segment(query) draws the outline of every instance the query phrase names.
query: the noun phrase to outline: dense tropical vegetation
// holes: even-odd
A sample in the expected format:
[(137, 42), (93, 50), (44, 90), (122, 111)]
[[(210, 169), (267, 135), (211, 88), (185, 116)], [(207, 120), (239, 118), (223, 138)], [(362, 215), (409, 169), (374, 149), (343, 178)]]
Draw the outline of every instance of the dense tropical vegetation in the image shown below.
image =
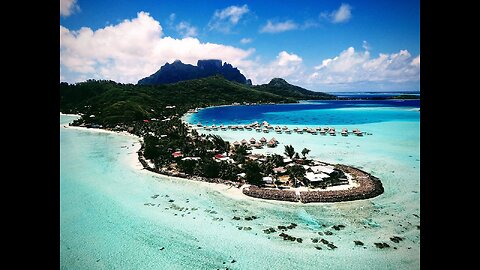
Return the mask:
[[(219, 76), (161, 85), (143, 85), (123, 84), (112, 81), (94, 80), (74, 84), (60, 83), (60, 112), (82, 114), (81, 118), (73, 122), (73, 125), (104, 128), (115, 131), (127, 131), (142, 138), (143, 142), (140, 152), (146, 160), (150, 161), (156, 170), (177, 171), (186, 175), (235, 181), (243, 181), (255, 185), (262, 185), (264, 176), (275, 176), (274, 169), (285, 165), (283, 156), (275, 154), (267, 157), (263, 163), (252, 160), (248, 147), (244, 145), (234, 147), (227, 141), (216, 135), (199, 135), (195, 129), (181, 121), (180, 117), (191, 109), (215, 105), (238, 103), (249, 104), (295, 102), (302, 96), (297, 93), (293, 95), (287, 83), (287, 91), (269, 91), (270, 88), (254, 87), (229, 81)], [(305, 169), (298, 164), (288, 168), (287, 173), (295, 184), (304, 180)], [(299, 155), (291, 146), (285, 146), (285, 154), (291, 159), (300, 161)], [(304, 162), (309, 149), (303, 149), (302, 153)], [(275, 85), (275, 89), (279, 89), (280, 85)]]

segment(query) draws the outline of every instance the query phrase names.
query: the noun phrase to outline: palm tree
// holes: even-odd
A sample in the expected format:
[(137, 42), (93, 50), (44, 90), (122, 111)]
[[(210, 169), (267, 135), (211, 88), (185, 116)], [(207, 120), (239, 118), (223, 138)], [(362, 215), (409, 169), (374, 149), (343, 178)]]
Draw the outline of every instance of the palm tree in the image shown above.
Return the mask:
[(304, 148), (301, 152), (302, 156), (303, 154), (303, 159), (306, 159), (306, 155), (312, 150), (310, 150), (306, 148)]
[(272, 156), (268, 157), (269, 159), (275, 167), (283, 166), (284, 165), (283, 158), (282, 156), (277, 154), (273, 154)]
[(285, 149), (284, 154), (290, 158), (291, 160), (295, 153), (294, 147), (291, 145), (285, 145)]
[(302, 180), (304, 178), (305, 172), (306, 172), (304, 167), (299, 165), (295, 165), (290, 167), (287, 169), (288, 176), (289, 174), (289, 179), (294, 182), (294, 187), (297, 187), (297, 182), (298, 180)]
[(245, 178), (248, 183), (253, 185), (257, 185), (258, 186), (262, 184), (262, 178), (261, 169), (258, 163), (254, 161), (249, 161), (245, 163), (244, 169), (246, 174)]
[(238, 163), (241, 164), (245, 162), (245, 156), (247, 155), (247, 151), (246, 146), (242, 145), (239, 146), (234, 149), (233, 159)]

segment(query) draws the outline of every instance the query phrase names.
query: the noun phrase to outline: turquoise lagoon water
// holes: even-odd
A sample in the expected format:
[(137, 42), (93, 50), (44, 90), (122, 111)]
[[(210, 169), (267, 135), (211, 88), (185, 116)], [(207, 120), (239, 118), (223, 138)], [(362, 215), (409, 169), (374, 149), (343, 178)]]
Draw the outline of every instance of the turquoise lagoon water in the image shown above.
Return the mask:
[[(139, 146), (137, 139), (120, 135), (77, 130), (62, 126), (75, 118), (68, 116), (60, 116), (60, 261), (61, 269), (374, 269), (420, 269), (420, 226), (419, 143), (419, 114), (417, 106), (368, 106), (343, 106), (306, 111), (265, 112), (263, 118), (270, 122), (293, 115), (319, 118), (324, 113), (338, 113), (339, 117), (354, 118), (347, 115), (377, 113), (376, 121), (344, 124), (336, 118), (339, 127), (357, 127), (372, 134), (361, 138), (356, 137), (271, 134), (283, 143), (292, 143), (298, 151), (303, 147), (311, 149), (311, 156), (327, 161), (354, 165), (378, 176), (384, 184), (385, 193), (373, 199), (350, 202), (306, 205), (229, 197), (202, 183), (151, 174), (132, 164)], [(285, 241), (276, 234), (264, 234), (263, 229), (280, 225), (287, 225), (293, 222), (299, 226), (285, 233), (303, 239), (303, 243)], [(228, 140), (264, 136), (254, 132), (218, 132)], [(311, 238), (319, 237), (332, 242), (339, 248), (332, 250), (322, 243), (312, 243)], [(374, 242), (387, 242), (391, 248), (379, 249), (375, 247)], [(405, 237), (399, 244), (389, 240), (391, 236)], [(208, 108), (188, 119), (196, 123), (197, 119)], [(338, 231), (330, 227), (342, 223), (346, 228)], [(243, 219), (254, 214), (259, 218), (251, 221)], [(365, 246), (355, 246), (354, 240), (361, 240)], [(283, 152), (282, 146), (267, 151)], [(333, 235), (318, 235), (329, 230)], [(240, 216), (242, 220), (233, 220), (232, 216)]]

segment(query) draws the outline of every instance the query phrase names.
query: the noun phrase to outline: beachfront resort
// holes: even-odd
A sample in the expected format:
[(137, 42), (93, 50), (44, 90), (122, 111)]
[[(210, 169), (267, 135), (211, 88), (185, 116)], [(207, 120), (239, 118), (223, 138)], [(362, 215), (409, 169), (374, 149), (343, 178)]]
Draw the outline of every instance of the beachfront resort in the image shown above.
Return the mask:
[[(273, 148), (277, 147), (281, 143), (274, 136), (269, 139), (265, 137), (245, 139), (231, 143), (222, 139), (219, 135), (198, 133), (209, 128), (200, 124), (194, 125), (186, 123), (174, 117), (161, 120), (152, 120), (140, 122), (133, 126), (126, 128), (129, 132), (140, 135), (144, 138), (141, 149), (137, 152), (144, 169), (165, 175), (201, 181), (227, 184), (241, 189), (243, 194), (257, 198), (299, 202), (329, 202), (370, 198), (383, 193), (383, 188), (379, 180), (367, 173), (352, 167), (336, 164), (332, 164), (307, 158), (310, 150), (305, 148), (297, 152), (292, 145), (284, 145), (284, 151), (283, 155), (267, 153), (252, 153), (252, 149)], [(244, 129), (250, 129), (259, 128), (269, 130), (276, 129), (266, 122), (260, 124), (256, 122), (239, 127)], [(214, 128), (222, 130), (240, 128), (237, 126), (226, 126), (222, 125)]]

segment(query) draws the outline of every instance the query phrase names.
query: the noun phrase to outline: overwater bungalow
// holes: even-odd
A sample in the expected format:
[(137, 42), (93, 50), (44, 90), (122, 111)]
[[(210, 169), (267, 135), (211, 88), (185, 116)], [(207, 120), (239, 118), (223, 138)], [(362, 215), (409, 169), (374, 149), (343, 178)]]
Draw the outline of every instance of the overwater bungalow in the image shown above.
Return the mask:
[(255, 144), (256, 142), (256, 141), (253, 137), (249, 140), (250, 144)]
[(265, 133), (269, 133), (269, 130), (267, 129), (263, 129), (264, 134)]
[(263, 148), (262, 144), (261, 144), (258, 142), (253, 145), (253, 146), (258, 149), (262, 149)]
[(267, 144), (267, 146), (272, 148), (277, 146), (277, 142), (272, 140), (270, 140)]
[(269, 126), (269, 123), (267, 121), (263, 121), (262, 124), (264, 126)]
[(246, 139), (243, 139), (241, 142), (242, 145), (246, 145), (248, 143)]
[(288, 130), (288, 129), (284, 132), (287, 134), (291, 134), (291, 130)]
[(239, 130), (243, 131), (244, 129), (244, 127), (243, 126), (239, 126), (237, 127), (238, 129)]
[(283, 126), (282, 129), (284, 130), (288, 130), (288, 127), (287, 126)]
[(326, 135), (326, 131), (323, 127), (320, 131), (321, 136), (322, 135)]
[(205, 125), (204, 130), (210, 131), (212, 129), (208, 126), (206, 126)]
[(214, 123), (212, 126), (212, 130), (217, 131), (218, 129), (218, 128)]
[(257, 132), (261, 132), (261, 129), (260, 128), (256, 128), (255, 131)]
[(299, 129), (300, 130), (297, 130), (298, 135), (299, 134), (303, 134), (303, 131)]
[(341, 132), (341, 135), (344, 136), (348, 136), (348, 130), (345, 128), (343, 128)]
[(223, 131), (226, 131), (228, 129), (225, 127), (221, 127), (222, 132)]
[(261, 143), (263, 144), (267, 142), (266, 138), (264, 137), (263, 136), (260, 140)]
[(197, 125), (197, 127), (202, 127), (202, 126), (201, 122), (198, 122)]
[(282, 133), (282, 130), (280, 129), (278, 129), (274, 131), (277, 133), (280, 134)]
[(249, 131), (251, 131), (253, 129), (249, 126), (248, 125), (245, 129)]
[(240, 143), (237, 141), (236, 141), (232, 144), (235, 146), (239, 146), (242, 144)]
[(334, 129), (330, 129), (329, 134), (332, 136), (336, 136), (336, 133)]
[(317, 131), (316, 130), (312, 130), (310, 133), (313, 135), (318, 135)]

